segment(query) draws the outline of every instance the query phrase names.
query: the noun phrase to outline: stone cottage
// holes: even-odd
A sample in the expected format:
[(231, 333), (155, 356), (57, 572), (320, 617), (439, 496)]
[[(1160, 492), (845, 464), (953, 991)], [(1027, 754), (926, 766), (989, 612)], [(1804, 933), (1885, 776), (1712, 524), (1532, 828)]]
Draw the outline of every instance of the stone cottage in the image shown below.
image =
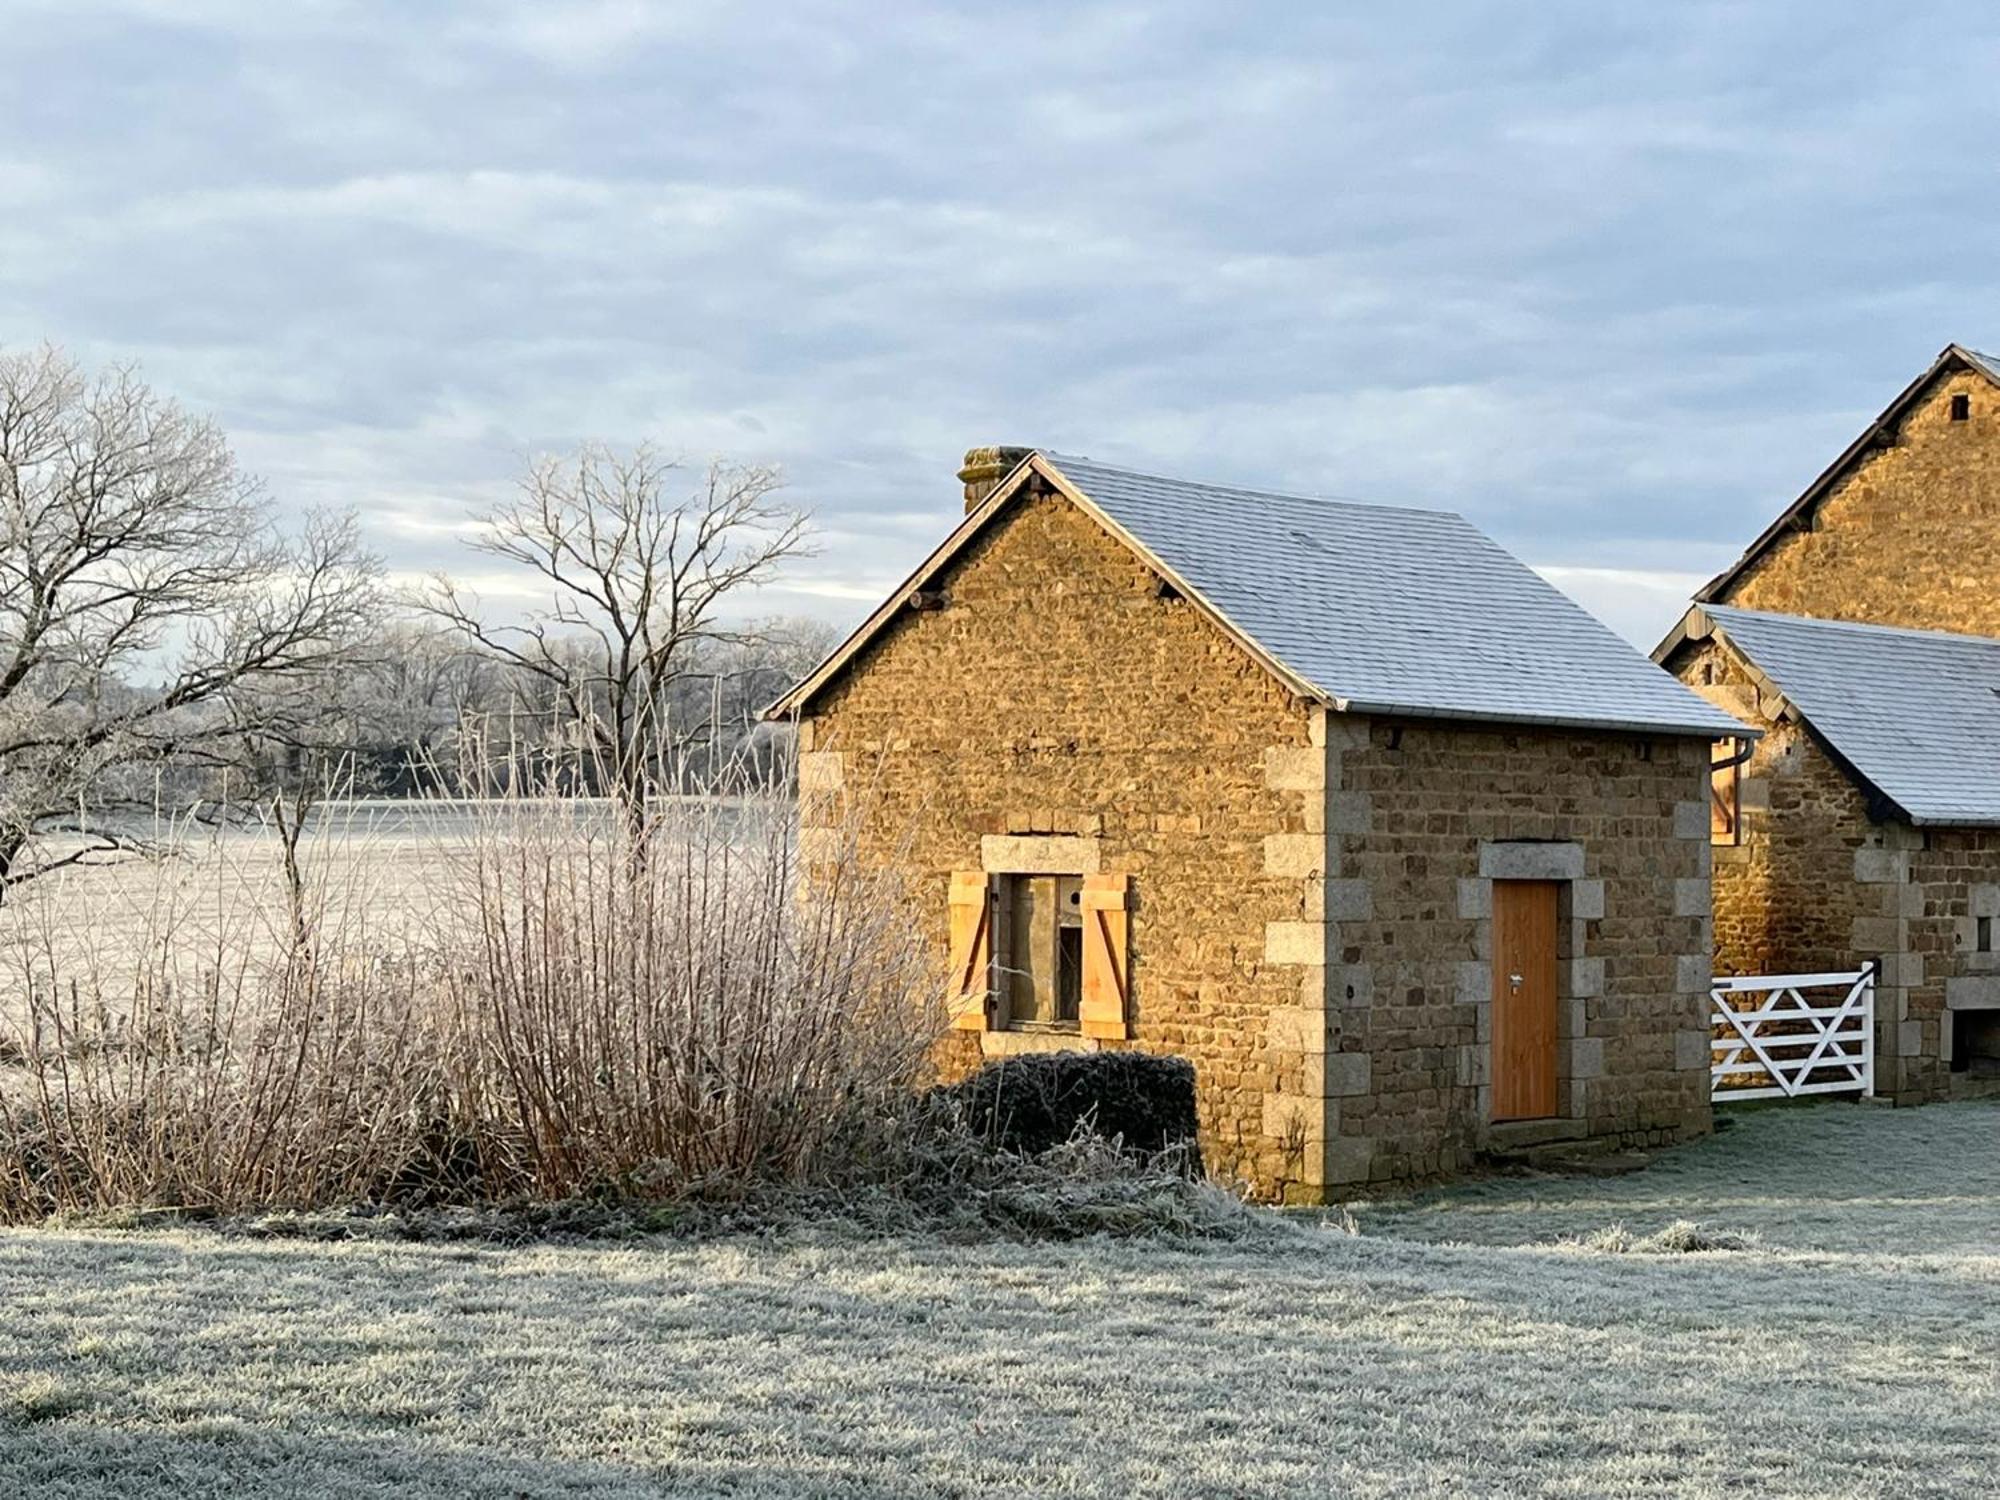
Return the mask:
[(1661, 651), (1667, 664), (1762, 735), (1748, 764), (1717, 774), (1715, 896), (1716, 964), (1727, 973), (1828, 972), (1877, 961), (1877, 1092), (1905, 1103), (1939, 1098), (2000, 1075), (2000, 640), (1702, 605), (1694, 608)]
[[(2000, 634), (2000, 362), (1957, 343), (1945, 348), (1732, 565), (1697, 594), (1694, 608), (1653, 654), (1686, 682), (1764, 734), (1754, 748), (1719, 757), (1712, 790), (1717, 970), (1737, 974), (1848, 969), (1879, 959), (1877, 1090), (1907, 1103), (1965, 1089), (1997, 1064), (1994, 1025), (2000, 985), (1983, 944), (2000, 909), (2000, 832), (1989, 826), (2000, 809), (2000, 739), (1994, 735), (1995, 641)], [(1856, 631), (1814, 621), (1905, 628)]]
[(903, 860), (919, 880), (921, 920), (950, 966), (951, 1070), (1034, 1049), (1134, 1047), (1192, 1059), (1208, 1160), (1267, 1196), (1314, 1202), (1363, 1183), (1449, 1172), (1496, 1145), (1593, 1136), (1652, 1143), (1701, 1133), (1708, 1126), (1709, 772), (1712, 742), (1741, 728), (1630, 648), (1459, 516), (1183, 483), (1028, 449), (976, 449), (966, 458), (964, 519), (905, 583), (771, 713), (799, 722), (803, 817), (816, 826), (859, 807), (867, 858)]

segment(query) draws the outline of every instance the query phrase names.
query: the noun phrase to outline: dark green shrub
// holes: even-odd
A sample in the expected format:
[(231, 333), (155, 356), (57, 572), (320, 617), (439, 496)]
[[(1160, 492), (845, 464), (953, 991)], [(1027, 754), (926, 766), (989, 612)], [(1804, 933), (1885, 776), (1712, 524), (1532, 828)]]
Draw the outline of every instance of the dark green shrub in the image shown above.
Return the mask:
[(1083, 1130), (1117, 1141), (1129, 1152), (1147, 1159), (1172, 1151), (1199, 1174), (1194, 1068), (1188, 1060), (1127, 1051), (1089, 1053), (1065, 1052), (1034, 1055), (993, 1063), (962, 1081), (931, 1090), (930, 1102), (952, 1112), (977, 1136), (1004, 1150), (1033, 1156), (1065, 1144)]

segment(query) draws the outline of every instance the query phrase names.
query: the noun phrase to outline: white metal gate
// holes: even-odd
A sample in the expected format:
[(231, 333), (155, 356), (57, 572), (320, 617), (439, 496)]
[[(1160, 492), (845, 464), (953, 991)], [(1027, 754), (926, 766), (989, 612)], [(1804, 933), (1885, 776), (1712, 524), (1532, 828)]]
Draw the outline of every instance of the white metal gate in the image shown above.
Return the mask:
[(1712, 983), (1712, 1095), (1718, 1102), (1841, 1092), (1874, 1093), (1874, 1006), (1876, 968), (1872, 965), (1855, 972), (1720, 978)]

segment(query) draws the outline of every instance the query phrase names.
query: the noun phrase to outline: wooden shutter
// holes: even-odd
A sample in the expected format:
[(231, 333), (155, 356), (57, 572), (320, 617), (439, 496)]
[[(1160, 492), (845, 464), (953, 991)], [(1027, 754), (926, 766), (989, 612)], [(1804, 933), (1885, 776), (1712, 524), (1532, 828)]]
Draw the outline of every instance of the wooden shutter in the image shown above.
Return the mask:
[(1079, 1012), (1080, 1030), (1084, 1036), (1107, 1039), (1127, 1039), (1130, 996), (1128, 953), (1128, 877), (1120, 872), (1083, 876), (1080, 901), (1083, 917), (1081, 994)]
[(982, 1031), (990, 1028), (992, 913), (988, 876), (982, 871), (953, 871), (950, 882), (948, 1011), (953, 1029)]
[(1711, 843), (1719, 845), (1733, 845), (1741, 842), (1741, 799), (1740, 792), (1743, 755), (1739, 742), (1731, 741), (1736, 750), (1727, 760), (1711, 767), (1710, 782)]

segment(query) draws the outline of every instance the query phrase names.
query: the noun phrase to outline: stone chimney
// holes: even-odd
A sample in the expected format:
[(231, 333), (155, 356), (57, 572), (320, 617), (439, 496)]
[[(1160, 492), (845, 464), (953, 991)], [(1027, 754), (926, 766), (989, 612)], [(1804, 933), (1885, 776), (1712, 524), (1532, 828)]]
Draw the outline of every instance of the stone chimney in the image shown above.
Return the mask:
[(1001, 480), (1034, 450), (1015, 446), (986, 446), (971, 448), (966, 452), (962, 466), (957, 476), (964, 486), (965, 511), (969, 513), (985, 500)]

